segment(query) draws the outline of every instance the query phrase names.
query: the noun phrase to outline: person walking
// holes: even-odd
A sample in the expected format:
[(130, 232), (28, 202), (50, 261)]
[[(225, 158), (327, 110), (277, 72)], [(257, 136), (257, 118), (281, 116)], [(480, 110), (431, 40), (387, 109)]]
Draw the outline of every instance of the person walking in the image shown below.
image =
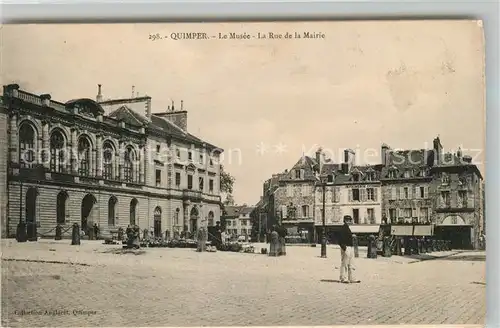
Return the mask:
[(340, 282), (345, 283), (359, 283), (360, 281), (355, 279), (354, 274), (355, 269), (354, 266), (354, 255), (352, 235), (349, 225), (352, 224), (352, 218), (349, 216), (344, 216), (344, 224), (341, 229), (340, 233), (339, 244), (341, 251)]

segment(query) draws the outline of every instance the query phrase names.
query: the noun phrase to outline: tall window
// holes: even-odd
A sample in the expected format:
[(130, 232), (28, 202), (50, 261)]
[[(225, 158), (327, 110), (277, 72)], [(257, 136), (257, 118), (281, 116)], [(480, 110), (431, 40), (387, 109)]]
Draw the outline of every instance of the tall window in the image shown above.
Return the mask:
[(161, 170), (157, 169), (156, 172), (156, 186), (159, 187), (161, 186)]
[(360, 190), (358, 189), (352, 189), (352, 200), (354, 201), (358, 201), (362, 200), (360, 198)]
[(308, 218), (309, 216), (309, 206), (307, 205), (303, 205), (302, 208), (302, 217), (304, 218)]
[(105, 141), (103, 145), (103, 178), (107, 180), (112, 180), (116, 177), (113, 174), (113, 163), (115, 151), (113, 146), (110, 141)]
[(177, 188), (179, 188), (181, 184), (181, 174), (178, 172), (176, 172), (175, 175), (175, 184)]
[(57, 214), (56, 212), (57, 218), (57, 224), (64, 224), (66, 219), (66, 203), (68, 195), (65, 191), (61, 191), (57, 196), (56, 206)]
[(199, 177), (199, 190), (203, 192), (204, 190), (204, 181), (203, 177)]
[(373, 208), (368, 208), (367, 211), (368, 220), (370, 224), (374, 224), (375, 222), (375, 213)]
[(124, 156), (124, 180), (127, 182), (135, 182), (138, 180), (137, 179), (134, 168), (134, 162), (136, 158), (136, 155), (134, 149), (130, 146), (129, 145), (126, 149)]
[(136, 223), (136, 210), (138, 202), (137, 199), (134, 198), (130, 203), (130, 219), (129, 221), (131, 225), (135, 225)]
[(208, 215), (208, 226), (214, 226), (214, 215), (213, 211), (210, 211)]
[(64, 143), (64, 138), (61, 131), (57, 130), (51, 134), (50, 139), (50, 148), (51, 158), (50, 165), (51, 171), (56, 172), (64, 172), (66, 163), (65, 158)]
[(117, 199), (113, 196), (109, 199), (108, 204), (108, 225), (114, 226), (115, 224), (116, 213), (116, 209)]
[(211, 192), (211, 194), (214, 190), (214, 181), (215, 180), (211, 179), (209, 181), (209, 192)]
[(404, 194), (403, 192), (404, 196), (403, 195), (404, 199), (408, 199), (410, 198), (409, 195), (409, 189), (408, 187), (404, 187)]
[(21, 167), (32, 167), (35, 163), (35, 130), (30, 124), (24, 123), (21, 127), (19, 131), (19, 162)]
[(90, 174), (90, 162), (91, 158), (90, 157), (91, 147), (90, 142), (87, 137), (80, 137), (79, 141), (78, 142), (78, 154), (80, 163), (79, 164), (79, 175), (84, 176), (89, 176)]
[(188, 175), (188, 189), (193, 189), (193, 177), (192, 175)]
[(367, 188), (366, 191), (367, 196), (367, 200), (375, 201), (373, 200), (375, 200), (374, 189), (375, 188)]
[(458, 191), (458, 199), (459, 207), (463, 207), (466, 208), (468, 203), (467, 196), (467, 192), (465, 191)]
[(446, 191), (442, 191), (444, 192), (441, 192), (441, 200), (442, 204), (448, 207), (450, 206), (451, 202), (450, 196), (450, 192)]

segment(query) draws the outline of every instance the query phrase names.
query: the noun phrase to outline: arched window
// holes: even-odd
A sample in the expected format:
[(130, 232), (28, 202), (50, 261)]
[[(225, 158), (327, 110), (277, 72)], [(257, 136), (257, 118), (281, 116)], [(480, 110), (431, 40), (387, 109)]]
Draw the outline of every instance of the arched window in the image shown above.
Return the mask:
[(156, 207), (154, 211), (154, 237), (157, 238), (158, 238), (162, 236), (161, 221), (162, 215), (162, 211), (160, 207)]
[(64, 149), (65, 143), (65, 139), (61, 131), (57, 130), (51, 133), (50, 140), (50, 147), (51, 159), (50, 163), (51, 171), (56, 172), (65, 172), (66, 170), (65, 150)]
[(107, 180), (112, 180), (114, 179), (113, 170), (113, 165), (115, 150), (111, 142), (109, 141), (105, 141), (103, 145), (103, 178)]
[(302, 208), (302, 217), (304, 218), (308, 218), (309, 216), (309, 206), (307, 205), (303, 205)]
[(134, 150), (130, 145), (128, 148), (127, 146), (124, 156), (124, 180), (127, 182), (136, 182), (137, 180), (136, 171), (134, 166), (134, 162), (136, 159), (136, 155)]
[(57, 214), (56, 212), (57, 218), (57, 224), (64, 224), (66, 219), (66, 203), (68, 196), (68, 195), (65, 191), (61, 191), (57, 196), (56, 206)]
[(135, 225), (136, 223), (136, 210), (138, 202), (137, 199), (134, 198), (130, 203), (130, 223), (131, 225)]
[(35, 136), (36, 136), (34, 128), (28, 123), (23, 123), (19, 131), (19, 163), (21, 167), (28, 167), (26, 168), (32, 167), (35, 163)]
[(175, 212), (174, 223), (175, 226), (179, 226), (179, 222), (180, 210), (178, 207)]
[(208, 214), (208, 226), (214, 226), (214, 215), (213, 211), (210, 211)]
[(108, 225), (114, 226), (115, 224), (116, 213), (116, 209), (117, 199), (113, 196), (109, 199), (108, 204)]
[(89, 176), (90, 174), (90, 157), (91, 147), (90, 142), (87, 137), (80, 137), (79, 141), (78, 142), (78, 156), (80, 162), (79, 165), (79, 175), (84, 176)]

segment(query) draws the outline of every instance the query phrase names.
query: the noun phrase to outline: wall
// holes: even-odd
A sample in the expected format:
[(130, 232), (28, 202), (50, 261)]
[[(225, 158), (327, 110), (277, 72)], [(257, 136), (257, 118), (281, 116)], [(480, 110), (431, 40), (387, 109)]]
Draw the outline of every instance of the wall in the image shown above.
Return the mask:
[[(296, 182), (288, 181), (278, 188), (275, 193), (274, 207), (275, 211), (282, 211), (284, 206), (292, 204), (296, 207), (296, 218), (301, 219), (308, 219), (313, 220), (314, 216), (314, 183), (310, 182)], [(304, 217), (302, 211), (303, 204), (309, 206), (308, 217)], [(286, 210), (284, 214), (288, 214)], [(282, 219), (286, 220), (286, 216)]]
[[(433, 196), (434, 194), (429, 182), (424, 182), (424, 181), (416, 183), (412, 182), (401, 181), (388, 184), (383, 184), (381, 189), (382, 195), (382, 202), (381, 211), (383, 216), (385, 215), (390, 223), (390, 209), (396, 209), (396, 219), (403, 218), (411, 221), (411, 217), (406, 218), (403, 209), (408, 208), (412, 208), (412, 216), (415, 215), (420, 218), (421, 216), (420, 208), (428, 208), (429, 219), (433, 220)], [(404, 195), (404, 192), (401, 192), (401, 188), (408, 188), (410, 198), (406, 199), (400, 195)], [(424, 187), (424, 198), (420, 198), (416, 192), (420, 193), (420, 187)], [(394, 198), (394, 193), (396, 194)]]
[(8, 116), (6, 108), (5, 109), (1, 103), (0, 106), (0, 221), (1, 237), (3, 238), (7, 237), (7, 204), (8, 200), (7, 179), (7, 164), (9, 160), (8, 143)]

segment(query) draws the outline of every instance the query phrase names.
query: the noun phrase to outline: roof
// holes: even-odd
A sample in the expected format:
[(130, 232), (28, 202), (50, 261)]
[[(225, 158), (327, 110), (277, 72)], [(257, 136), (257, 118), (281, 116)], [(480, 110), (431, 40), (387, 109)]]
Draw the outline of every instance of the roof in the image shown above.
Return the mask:
[(304, 170), (304, 177), (300, 180), (309, 180), (313, 181), (316, 180), (315, 173), (316, 161), (312, 158), (308, 156), (302, 156), (295, 164), (290, 171), (285, 172), (280, 175), (280, 180), (287, 179), (295, 179), (294, 173), (294, 170)]
[[(357, 173), (361, 174), (359, 182), (371, 181), (376, 181), (380, 179), (381, 173), (383, 166), (382, 164), (372, 165), (364, 165), (352, 166), (349, 174), (345, 174), (342, 170), (342, 165), (338, 164), (331, 164), (327, 167), (323, 166), (322, 170), (322, 174), (329, 175), (334, 174), (334, 184), (341, 184), (353, 182), (358, 182), (354, 180), (353, 173)], [(372, 172), (376, 175), (371, 177), (371, 180), (368, 180), (368, 172)]]
[(65, 104), (65, 106), (70, 108), (75, 106), (76, 105), (81, 105), (86, 107), (97, 116), (99, 114), (103, 114), (104, 110), (101, 105), (94, 100), (87, 98), (78, 98), (80, 99), (75, 99), (67, 101)]
[(191, 134), (186, 132), (176, 125), (168, 120), (153, 114), (150, 121), (142, 115), (131, 109), (127, 106), (123, 105), (109, 114), (109, 117), (114, 119), (121, 120), (128, 124), (135, 126), (148, 126), (148, 128), (158, 132), (162, 132), (171, 136), (194, 144), (203, 145), (208, 148), (215, 149), (220, 149), (220, 148), (208, 143), (197, 137)]
[(241, 215), (249, 215), (255, 208), (254, 206), (240, 205), (242, 206), (235, 205), (237, 206), (226, 206), (224, 209), (225, 213), (224, 217), (231, 217), (236, 218), (240, 216)]

